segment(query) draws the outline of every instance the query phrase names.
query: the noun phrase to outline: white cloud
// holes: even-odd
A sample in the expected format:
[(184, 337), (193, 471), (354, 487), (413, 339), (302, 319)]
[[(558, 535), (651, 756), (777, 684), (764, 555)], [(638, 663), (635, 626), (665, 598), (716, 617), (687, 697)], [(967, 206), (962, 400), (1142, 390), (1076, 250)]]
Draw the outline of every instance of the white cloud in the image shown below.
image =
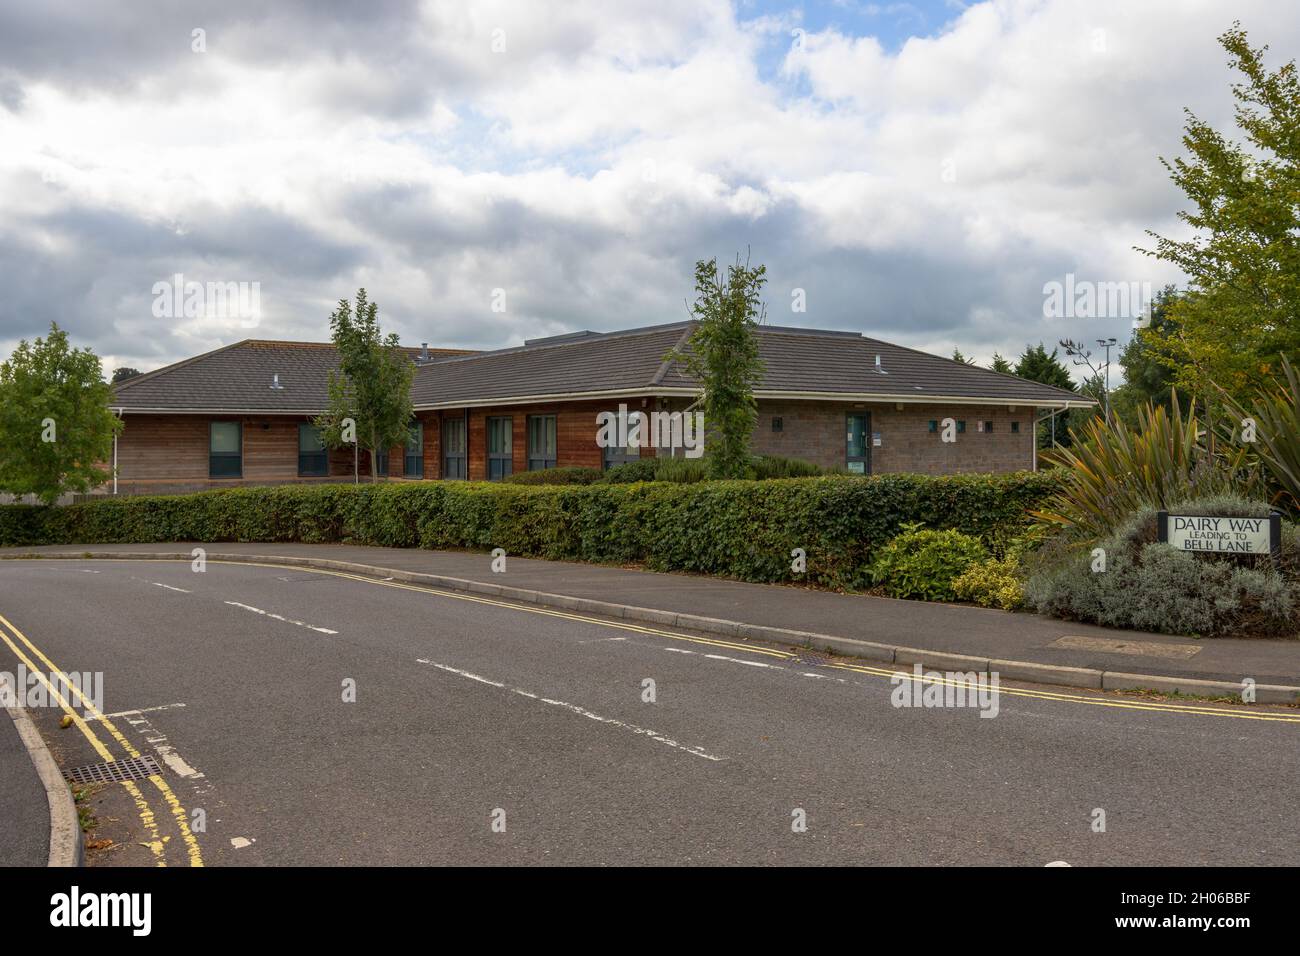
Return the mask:
[[(876, 37), (812, 30), (790, 47), (794, 13), (748, 18), (723, 2), (499, 3), (380, 4), (367, 18), (329, 19), (307, 7), (232, 8), (227, 20), (181, 6), (156, 22), (62, 8), (56, 31), (0, 4), (0, 198), (0, 265), (12, 288), (0, 308), (0, 350), (56, 319), (117, 363), (147, 368), (241, 335), (227, 318), (162, 325), (148, 313), (151, 283), (179, 271), (200, 280), (260, 280), (264, 314), (254, 334), (323, 339), (331, 303), (364, 283), (406, 341), (490, 347), (571, 328), (615, 328), (681, 318), (694, 258), (752, 250), (770, 268), (771, 321), (863, 330), (901, 343), (983, 356), (1018, 352), (1026, 341), (1124, 333), (1122, 320), (1071, 328), (1041, 318), (1042, 283), (1064, 275), (1161, 283), (1178, 277), (1132, 250), (1148, 227), (1172, 232), (1180, 202), (1156, 158), (1178, 153), (1184, 105), (1227, 129), (1231, 118), (1230, 76), (1215, 38), (1239, 16), (1255, 42), (1295, 50), (1300, 23), (1272, 3), (996, 0), (967, 7), (942, 33), (888, 50)], [(809, 313), (784, 315), (794, 285), (808, 289)], [(497, 286), (509, 290), (510, 311), (492, 314), (488, 296)], [(207, 28), (209, 53), (189, 53), (189, 30)]]

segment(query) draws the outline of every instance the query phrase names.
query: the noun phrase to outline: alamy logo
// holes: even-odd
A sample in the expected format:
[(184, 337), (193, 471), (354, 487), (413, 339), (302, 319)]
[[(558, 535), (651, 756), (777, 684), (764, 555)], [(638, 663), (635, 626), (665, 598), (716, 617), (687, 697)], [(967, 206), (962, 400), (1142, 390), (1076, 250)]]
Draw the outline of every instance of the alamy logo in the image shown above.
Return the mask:
[(605, 411), (597, 414), (597, 446), (603, 448), (628, 448), (683, 449), (686, 458), (698, 458), (704, 454), (704, 412), (629, 411), (626, 404), (620, 404), (617, 412)]
[(1044, 297), (1043, 313), (1046, 318), (1080, 318), (1141, 319), (1152, 299), (1151, 282), (1095, 282), (1088, 280), (1076, 280), (1074, 273), (1067, 273), (1064, 282), (1053, 280), (1045, 283), (1042, 290)]
[(130, 927), (136, 937), (147, 936), (151, 933), (151, 893), (82, 893), (75, 884), (68, 893), (56, 893), (51, 898), (50, 925), (56, 927)]
[(238, 319), (248, 328), (254, 327), (261, 318), (260, 299), (260, 282), (254, 281), (206, 282), (186, 281), (183, 275), (178, 273), (169, 280), (156, 282), (151, 289), (153, 296), (152, 314), (159, 318), (199, 318)]
[(103, 672), (67, 672), (51, 671), (48, 675), (30, 671), (20, 663), (15, 674), (0, 670), (0, 708), (22, 706), (30, 709), (50, 707), (62, 707), (64, 702), (73, 707), (84, 701), (91, 707), (103, 711)]
[(891, 703), (897, 708), (979, 708), (981, 718), (997, 717), (999, 710), (999, 677), (997, 673), (923, 671), (921, 663), (916, 663), (911, 674), (896, 671), (889, 680), (896, 687), (891, 694)]

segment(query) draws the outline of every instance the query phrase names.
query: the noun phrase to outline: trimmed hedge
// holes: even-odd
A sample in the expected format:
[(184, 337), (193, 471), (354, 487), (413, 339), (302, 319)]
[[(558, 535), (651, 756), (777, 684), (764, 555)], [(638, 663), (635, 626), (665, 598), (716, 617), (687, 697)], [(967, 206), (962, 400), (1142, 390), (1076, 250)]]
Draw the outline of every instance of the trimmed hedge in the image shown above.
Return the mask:
[(1024, 530), (1028, 514), (1059, 488), (1057, 479), (1042, 474), (1022, 473), (1012, 475), (825, 477), (775, 480), (532, 486), (476, 482), (438, 482), (245, 488), (171, 496), (118, 497), (60, 507), (0, 506), (0, 546), (52, 543), (231, 542), (335, 542), (435, 549), (504, 549), (512, 555), (603, 563), (636, 563), (655, 570), (692, 571), (760, 582), (792, 581), (791, 550), (802, 547), (807, 553), (807, 580), (830, 587), (862, 589), (870, 585), (868, 567), (877, 548), (889, 542), (909, 522), (971, 534), (987, 545)]

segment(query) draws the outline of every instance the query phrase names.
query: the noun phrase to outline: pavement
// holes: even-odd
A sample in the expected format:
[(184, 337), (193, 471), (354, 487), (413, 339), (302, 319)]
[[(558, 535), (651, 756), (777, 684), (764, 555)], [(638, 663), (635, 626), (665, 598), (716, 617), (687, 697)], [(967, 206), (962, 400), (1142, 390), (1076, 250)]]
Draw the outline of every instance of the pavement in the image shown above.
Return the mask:
[[(209, 562), (200, 574), (187, 561), (71, 560), (0, 561), (0, 668), (12, 671), (23, 657), (63, 670), (102, 674), (103, 699), (82, 724), (60, 731), (55, 707), (32, 714), (65, 767), (140, 754), (157, 758), (162, 771), (144, 780), (108, 785), (96, 799), (97, 839), (112, 846), (88, 851), (90, 865), (658, 864), (1130, 865), (1300, 865), (1300, 820), (1293, 811), (1292, 782), (1300, 777), (1300, 713), (1295, 708), (1229, 706), (1007, 683), (977, 707), (923, 699), (884, 667), (801, 649), (751, 643), (328, 571)], [(446, 571), (487, 557), (405, 554)], [(568, 573), (509, 559), (510, 576)], [(605, 599), (618, 597), (616, 569), (592, 569), (608, 582)], [(854, 603), (869, 618), (876, 602)]]
[(731, 621), (980, 658), (1121, 673), (1228, 682), (1238, 687), (1246, 676), (1261, 685), (1300, 686), (1300, 640), (1206, 639), (1118, 630), (999, 610), (829, 592), (789, 586), (752, 584), (696, 575), (659, 573), (597, 565), (507, 557), (506, 573), (493, 573), (490, 554), (323, 544), (166, 543), (135, 545), (58, 546), (0, 549), (0, 558), (12, 553), (185, 552), (200, 545), (209, 551), (337, 560), (392, 570), (440, 575), (483, 583)]
[[(7, 709), (0, 708), (0, 824), (0, 866), (45, 867), (48, 861), (51, 829), (51, 818), (45, 788), (30, 754), (19, 734), (17, 725)], [(12, 658), (0, 654), (0, 669), (13, 674)]]

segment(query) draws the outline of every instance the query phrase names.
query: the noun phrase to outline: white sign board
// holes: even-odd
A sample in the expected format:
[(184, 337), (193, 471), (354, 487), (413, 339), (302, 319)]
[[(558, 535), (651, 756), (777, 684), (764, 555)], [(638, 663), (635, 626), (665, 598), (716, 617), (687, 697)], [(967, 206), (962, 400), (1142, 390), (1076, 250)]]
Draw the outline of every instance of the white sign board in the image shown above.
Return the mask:
[(1273, 540), (1270, 517), (1252, 518), (1213, 516), (1189, 516), (1169, 514), (1161, 516), (1165, 523), (1165, 541), (1178, 550), (1211, 553), (1252, 554), (1271, 554)]

